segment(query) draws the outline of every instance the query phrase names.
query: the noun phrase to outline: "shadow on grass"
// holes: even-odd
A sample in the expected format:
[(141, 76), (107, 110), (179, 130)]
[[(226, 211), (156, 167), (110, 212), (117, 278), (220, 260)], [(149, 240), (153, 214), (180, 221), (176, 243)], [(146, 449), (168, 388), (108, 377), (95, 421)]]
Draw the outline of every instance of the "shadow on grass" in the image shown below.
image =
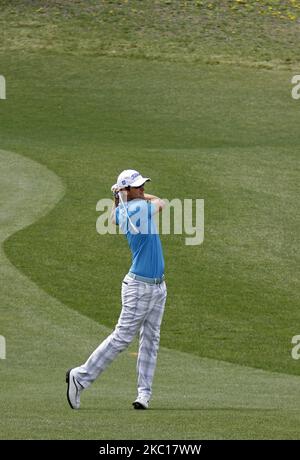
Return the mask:
[[(212, 411), (216, 412), (219, 411), (246, 412), (274, 412), (281, 412), (281, 409), (271, 408), (256, 408), (234, 407), (219, 407), (214, 408), (202, 407), (197, 408), (193, 407), (188, 407), (184, 408), (180, 407), (176, 407), (170, 408), (166, 407), (160, 408), (150, 408), (146, 410), (135, 410), (131, 408), (122, 408), (124, 409), (116, 408), (103, 408), (100, 407), (96, 408), (80, 408), (79, 413), (87, 412), (90, 413), (95, 413), (99, 414), (99, 412), (111, 413), (112, 411), (116, 411), (124, 413), (126, 412), (139, 413), (159, 412), (161, 411), (165, 412), (169, 411), (188, 412), (192, 411), (197, 412), (208, 411)], [(292, 409), (287, 412), (293, 411), (300, 413), (300, 410), (294, 410)]]

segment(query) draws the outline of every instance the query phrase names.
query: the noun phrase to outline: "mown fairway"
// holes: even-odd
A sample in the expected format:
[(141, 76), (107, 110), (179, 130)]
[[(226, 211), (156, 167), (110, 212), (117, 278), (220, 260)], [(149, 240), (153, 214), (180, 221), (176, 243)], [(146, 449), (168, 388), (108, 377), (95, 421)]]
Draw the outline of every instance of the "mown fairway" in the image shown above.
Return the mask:
[[(300, 332), (299, 294), (298, 205), (300, 102), (291, 98), (291, 77), (299, 71), (294, 44), (299, 36), (298, 8), (290, 2), (282, 2), (281, 18), (272, 2), (245, 2), (244, 6), (234, 2), (211, 2), (212, 8), (205, 2), (150, 2), (57, 2), (54, 8), (43, 2), (3, 2), (1, 24), (5, 36), (0, 48), (0, 73), (7, 79), (7, 101), (0, 100), (1, 228), (1, 274), (0, 332), (7, 340), (7, 360), (1, 360), (0, 438), (174, 438), (298, 438), (300, 413), (299, 381), (300, 363), (291, 358), (291, 338)], [(82, 410), (74, 414), (65, 401), (64, 369), (82, 362), (115, 325), (120, 308), (120, 283), (131, 261), (126, 242), (122, 236), (96, 234), (96, 201), (110, 196), (110, 188), (120, 170), (132, 167), (153, 178), (146, 190), (166, 198), (205, 198), (205, 240), (202, 246), (186, 246), (182, 235), (163, 236), (169, 297), (161, 337), (162, 348), (155, 381), (152, 410), (138, 415), (129, 406), (135, 395), (135, 344), (123, 354), (83, 398)]]

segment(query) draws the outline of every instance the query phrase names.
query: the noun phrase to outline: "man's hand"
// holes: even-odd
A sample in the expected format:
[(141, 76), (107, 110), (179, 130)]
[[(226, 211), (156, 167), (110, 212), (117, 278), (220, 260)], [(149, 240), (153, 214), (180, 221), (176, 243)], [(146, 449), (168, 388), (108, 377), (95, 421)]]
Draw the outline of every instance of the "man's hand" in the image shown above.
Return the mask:
[(119, 189), (117, 185), (118, 184), (114, 184), (111, 188), (111, 190), (113, 193), (114, 197), (118, 196)]
[(118, 184), (114, 184), (111, 188), (112, 193), (113, 191), (114, 201), (115, 206), (116, 208), (119, 204), (119, 189), (117, 185)]

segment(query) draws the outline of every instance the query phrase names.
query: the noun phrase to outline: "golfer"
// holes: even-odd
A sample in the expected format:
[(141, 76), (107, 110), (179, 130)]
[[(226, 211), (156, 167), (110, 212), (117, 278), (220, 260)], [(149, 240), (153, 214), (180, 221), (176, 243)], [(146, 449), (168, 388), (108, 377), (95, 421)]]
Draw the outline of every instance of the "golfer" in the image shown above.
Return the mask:
[(125, 170), (118, 177), (117, 182), (112, 188), (115, 198), (115, 203), (112, 214), (112, 219), (115, 224), (120, 226), (127, 239), (132, 255), (132, 264), (122, 283), (122, 310), (117, 324), (114, 330), (98, 347), (91, 355), (85, 363), (68, 371), (66, 376), (68, 401), (72, 409), (79, 409), (81, 392), (90, 386), (95, 380), (117, 356), (121, 352), (129, 346), (139, 332), (139, 346), (137, 362), (137, 397), (133, 403), (134, 409), (148, 409), (152, 391), (152, 384), (156, 365), (160, 336), (160, 330), (167, 294), (164, 278), (164, 261), (161, 243), (154, 220), (154, 214), (162, 210), (165, 203), (158, 197), (144, 193), (144, 184), (151, 178), (143, 178), (139, 172), (132, 170)]

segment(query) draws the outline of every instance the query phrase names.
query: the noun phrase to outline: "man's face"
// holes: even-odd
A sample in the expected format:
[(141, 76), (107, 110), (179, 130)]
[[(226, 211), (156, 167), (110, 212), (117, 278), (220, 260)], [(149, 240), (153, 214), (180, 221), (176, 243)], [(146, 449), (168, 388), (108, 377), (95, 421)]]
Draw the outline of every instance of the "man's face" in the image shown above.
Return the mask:
[(137, 198), (143, 199), (144, 197), (144, 185), (143, 185), (139, 187), (130, 187), (129, 191), (128, 189), (127, 192), (127, 201), (129, 201), (135, 199), (139, 199)]

